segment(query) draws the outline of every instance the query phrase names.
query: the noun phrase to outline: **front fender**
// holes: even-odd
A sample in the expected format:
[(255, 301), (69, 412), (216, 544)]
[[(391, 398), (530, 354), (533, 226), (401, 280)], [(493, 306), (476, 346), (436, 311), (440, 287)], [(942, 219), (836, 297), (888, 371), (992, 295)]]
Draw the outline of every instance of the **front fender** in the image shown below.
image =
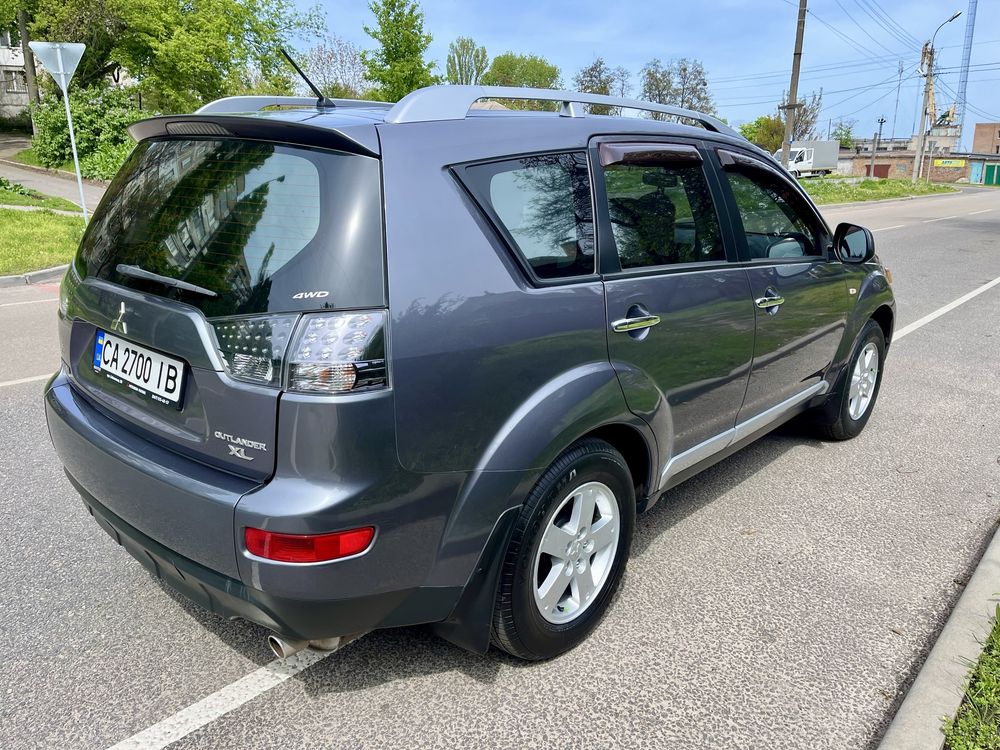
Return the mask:
[(847, 319), (845, 332), (831, 368), (831, 384), (835, 381), (840, 372), (847, 364), (862, 329), (880, 307), (889, 307), (893, 322), (895, 318), (895, 303), (892, 290), (881, 264), (875, 262), (860, 267), (866, 271), (861, 278), (855, 277), (848, 280), (850, 284), (858, 284), (857, 300)]

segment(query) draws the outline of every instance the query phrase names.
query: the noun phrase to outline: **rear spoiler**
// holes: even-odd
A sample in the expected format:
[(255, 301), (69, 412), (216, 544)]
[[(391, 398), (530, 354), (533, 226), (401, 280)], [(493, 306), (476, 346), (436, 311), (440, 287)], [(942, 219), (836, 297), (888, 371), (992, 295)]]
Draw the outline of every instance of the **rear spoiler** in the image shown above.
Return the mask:
[(188, 114), (156, 117), (139, 121), (129, 126), (128, 131), (137, 142), (153, 138), (180, 137), (230, 137), (333, 149), (376, 157), (380, 156), (378, 137), (373, 122), (338, 128), (315, 126), (302, 121), (270, 117), (229, 115), (200, 115)]

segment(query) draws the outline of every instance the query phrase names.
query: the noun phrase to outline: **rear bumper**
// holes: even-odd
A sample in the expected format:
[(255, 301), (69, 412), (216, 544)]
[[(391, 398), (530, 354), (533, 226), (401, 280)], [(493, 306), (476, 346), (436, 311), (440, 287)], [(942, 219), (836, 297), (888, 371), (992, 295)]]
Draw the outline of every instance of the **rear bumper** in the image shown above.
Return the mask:
[[(313, 640), (381, 628), (442, 621), (453, 611), (468, 576), (457, 585), (425, 585), (426, 571), (414, 563), (413, 545), (377, 543), (371, 551), (356, 558), (319, 565), (298, 566), (255, 559), (238, 544), (236, 530), (247, 524), (298, 532), (278, 524), (315, 522), (317, 512), (297, 506), (314, 498), (298, 484), (273, 483), (263, 487), (190, 460), (143, 439), (104, 414), (78, 393), (61, 371), (46, 388), (45, 407), (51, 440), (70, 480), (99, 524), (124, 548), (166, 584), (211, 611), (226, 617), (247, 619), (290, 638)], [(237, 505), (250, 496), (261, 506), (262, 489), (282, 496), (270, 502), (290, 515), (238, 520)], [(397, 539), (407, 531), (390, 524), (393, 508), (356, 509), (378, 527), (383, 541)], [(428, 534), (421, 556), (432, 557), (438, 536)], [(331, 508), (329, 529), (338, 528), (337, 514), (346, 519), (343, 509)]]
[(374, 629), (441, 620), (452, 609), (461, 591), (448, 588), (420, 588), (336, 601), (297, 600), (271, 595), (208, 568), (180, 555), (145, 535), (104, 507), (70, 476), (70, 480), (80, 493), (84, 504), (100, 526), (158, 579), (209, 611), (230, 619), (238, 618), (259, 624), (288, 638), (310, 640), (370, 631)]

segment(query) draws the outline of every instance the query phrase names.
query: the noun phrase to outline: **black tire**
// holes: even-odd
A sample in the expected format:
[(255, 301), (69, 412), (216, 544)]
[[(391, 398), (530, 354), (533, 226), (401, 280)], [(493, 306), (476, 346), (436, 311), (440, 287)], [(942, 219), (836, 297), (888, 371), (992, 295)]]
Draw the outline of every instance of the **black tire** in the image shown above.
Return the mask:
[[(522, 507), (504, 558), (492, 627), (492, 641), (495, 646), (517, 657), (531, 661), (551, 658), (576, 646), (586, 638), (604, 615), (620, 583), (627, 561), (634, 529), (636, 504), (632, 479), (624, 458), (608, 443), (595, 439), (585, 439), (574, 444), (558, 457), (537, 482)], [(535, 602), (534, 564), (544, 532), (553, 516), (573, 490), (591, 482), (601, 482), (612, 492), (619, 519), (618, 544), (606, 577), (595, 598), (573, 620), (556, 625), (544, 618)], [(595, 559), (583, 553), (588, 565)]]
[[(841, 374), (833, 392), (826, 403), (815, 415), (815, 423), (821, 435), (832, 440), (846, 440), (856, 437), (865, 427), (876, 404), (884, 370), (885, 353), (886, 349), (884, 335), (880, 326), (875, 320), (869, 320), (863, 328), (847, 365)], [(870, 401), (862, 414), (856, 419), (850, 415), (850, 394), (852, 375), (858, 360), (862, 353), (869, 344), (874, 344), (877, 350), (878, 368)]]

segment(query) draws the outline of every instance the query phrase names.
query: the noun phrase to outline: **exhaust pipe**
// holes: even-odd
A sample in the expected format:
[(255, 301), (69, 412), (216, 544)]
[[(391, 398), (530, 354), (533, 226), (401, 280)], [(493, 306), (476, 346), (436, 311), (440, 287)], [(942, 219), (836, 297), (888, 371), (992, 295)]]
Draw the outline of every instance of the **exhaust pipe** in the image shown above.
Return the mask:
[(286, 639), (276, 634), (272, 634), (267, 637), (267, 645), (277, 658), (286, 659), (308, 647), (318, 650), (332, 652), (340, 649), (363, 636), (364, 632), (355, 634), (307, 641), (303, 640)]
[(275, 634), (267, 636), (267, 644), (276, 657), (280, 659), (285, 659), (304, 649), (309, 645), (309, 641), (301, 640), (287, 640)]

